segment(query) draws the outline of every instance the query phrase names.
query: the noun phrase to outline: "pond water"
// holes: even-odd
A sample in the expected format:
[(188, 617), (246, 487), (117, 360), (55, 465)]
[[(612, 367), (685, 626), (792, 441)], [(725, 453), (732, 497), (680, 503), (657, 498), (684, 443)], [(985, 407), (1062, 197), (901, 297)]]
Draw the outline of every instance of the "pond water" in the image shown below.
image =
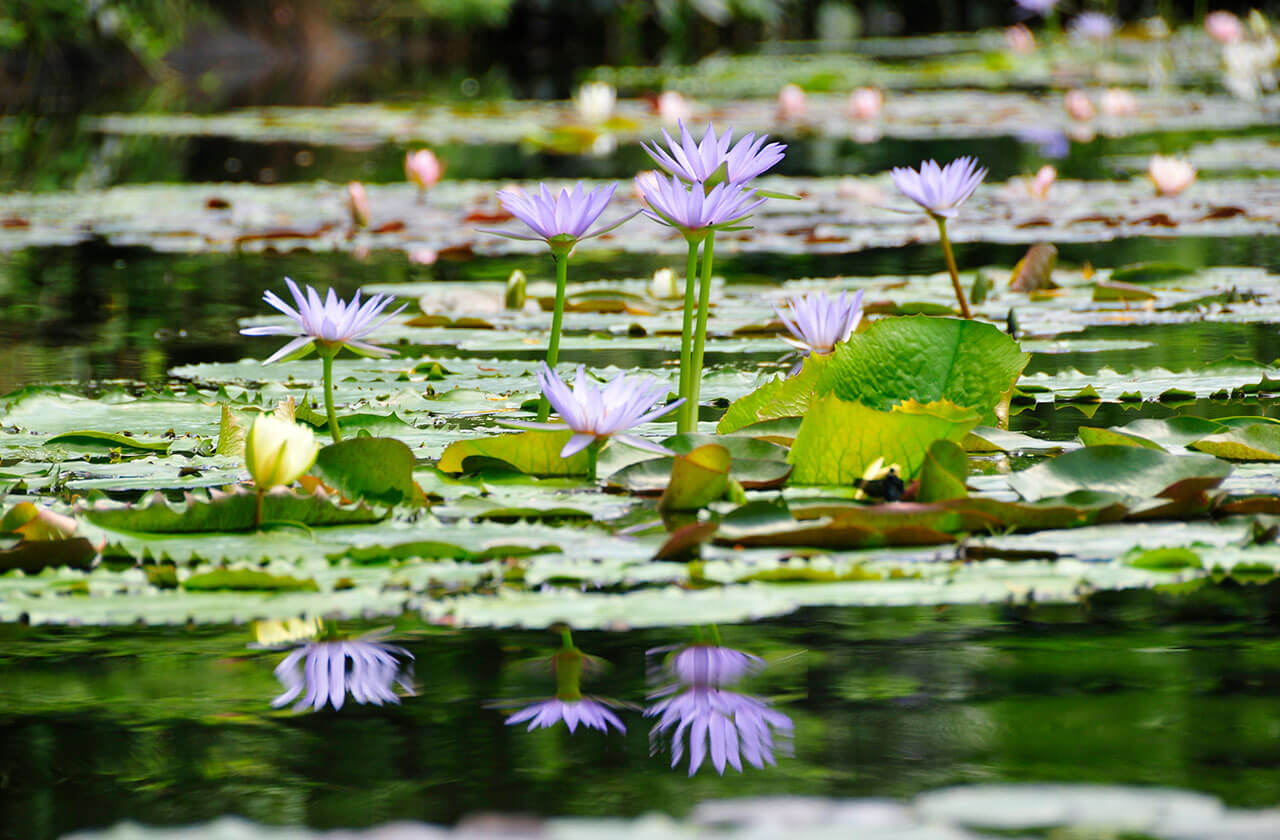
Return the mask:
[[(0, 121), (0, 480), (6, 511), (53, 510), (62, 541), (6, 516), (0, 539), (0, 838), (161, 837), (166, 827), (246, 817), (191, 834), (192, 840), (258, 835), (268, 827), (365, 829), (404, 819), (507, 837), (778, 836), (779, 813), (818, 833), (839, 806), (856, 837), (1280, 837), (1280, 474), (1280, 367), (1280, 136), (1275, 93), (1250, 103), (1225, 96), (1205, 37), (1182, 30), (1169, 45), (1137, 37), (1098, 53), (1054, 44), (1052, 61), (1011, 60), (998, 33), (864, 43), (846, 65), (816, 45), (794, 44), (772, 56), (714, 57), (690, 68), (598, 68), (623, 95), (609, 130), (575, 124), (570, 105), (467, 94), (457, 78), (421, 90), (367, 79), (307, 109), (279, 91), (235, 109), (182, 91), (134, 91), (84, 113), (12, 114)], [(557, 456), (539, 471), (511, 451), (455, 451), (536, 408), (531, 368), (545, 353), (555, 267), (545, 253), (484, 237), (495, 187), (544, 179), (621, 179), (616, 205), (639, 209), (626, 181), (653, 164), (638, 144), (662, 125), (636, 96), (667, 84), (705, 99), (697, 116), (773, 134), (791, 144), (769, 187), (803, 194), (760, 210), (756, 230), (720, 240), (698, 434), (667, 440), (680, 453), (718, 440), (733, 448), (719, 491), (688, 510), (667, 505), (678, 472), (611, 444), (595, 481)], [(803, 465), (805, 408), (736, 421), (734, 412), (792, 365), (773, 308), (793, 292), (863, 290), (872, 325), (952, 322), (954, 298), (932, 223), (895, 214), (888, 168), (973, 154), (991, 171), (957, 224), (955, 258), (985, 333), (967, 334), (943, 360), (919, 338), (892, 346), (899, 365), (944, 369), (939, 393), (905, 395), (957, 409), (941, 450), (919, 448), (886, 403), (861, 419), (925, 490), (952, 451), (961, 463), (950, 496), (857, 499), (873, 453), (839, 450), (855, 422), (834, 423), (820, 461), (863, 460), (839, 480), (782, 483)], [(334, 485), (334, 495), (268, 494), (280, 515), (252, 518), (243, 428), (281, 403), (327, 441), (319, 361), (258, 365), (277, 346), (240, 328), (276, 323), (262, 298), (287, 276), (346, 297), (368, 288), (402, 297), (408, 308), (384, 329), (391, 360), (337, 359), (336, 392), (348, 444), (394, 436), (404, 452), (353, 479), (322, 456), (313, 480)], [(582, 363), (605, 377), (639, 369), (674, 380), (680, 311), (649, 285), (659, 269), (684, 270), (683, 243), (640, 220), (574, 255), (561, 372)], [(700, 687), (678, 676), (671, 650), (711, 640), (762, 659), (722, 686), (768, 733), (740, 731), (743, 772), (674, 745), (644, 712)], [(390, 702), (301, 711), (280, 702), (290, 620), (310, 652), (373, 632), (395, 648), (395, 667), (369, 679)], [(606, 703), (626, 731), (509, 726), (505, 717), (532, 703), (576, 692)], [(1113, 116), (1078, 126), (1061, 114), (1062, 84), (1130, 86), (1142, 98), (1132, 124)], [(1187, 153), (1201, 171), (1185, 196), (1155, 197), (1141, 175), (1153, 152)], [(859, 73), (887, 89), (886, 114), (870, 132), (847, 124), (843, 91)], [(1056, 243), (1055, 289), (1010, 289), (1011, 272), (1039, 237)], [(429, 143), (447, 164), (447, 179), (420, 202), (404, 184), (404, 153)], [(811, 90), (808, 121), (775, 120), (774, 79), (761, 88), (760, 59)], [(990, 403), (962, 403), (966, 385), (1007, 363), (1017, 369)], [(369, 182), (377, 225), (352, 226), (342, 183)], [(1049, 162), (1057, 167), (1056, 199), (1036, 203), (1018, 180)], [(528, 302), (507, 306), (504, 285), (516, 269), (527, 275)], [(1102, 446), (1122, 465), (1060, 467)], [(1179, 65), (1167, 58), (1178, 45), (1200, 52)], [(983, 340), (991, 358), (956, 360)], [(857, 387), (892, 389), (892, 371)], [(355, 658), (332, 672), (357, 682)]]
[(1019, 612), (996, 608), (806, 610), (781, 620), (720, 628), (724, 643), (759, 653), (770, 664), (747, 684), (795, 724), (790, 755), (779, 741), (776, 766), (721, 776), (670, 768), (670, 751), (652, 747), (642, 709), (653, 689), (651, 650), (687, 640), (687, 630), (577, 633), (575, 644), (604, 663), (585, 690), (635, 705), (619, 711), (627, 732), (535, 730), (503, 725), (502, 709), (545, 696), (553, 689), (547, 659), (559, 644), (554, 634), (402, 628), (397, 640), (413, 655), (415, 695), (392, 707), (357, 706), (294, 717), (270, 713), (268, 703), (280, 690), (271, 672), (283, 654), (247, 650), (245, 630), (8, 631), (0, 690), (0, 776), (7, 781), (0, 819), (13, 836), (43, 839), (128, 818), (158, 824), (208, 820), (233, 812), (270, 825), (369, 826), (406, 818), (445, 825), (481, 811), (534, 815), (633, 816), (656, 810), (684, 816), (703, 800), (766, 795), (904, 798), (958, 784), (1037, 781), (1148, 785), (1206, 791), (1237, 808), (1270, 807), (1280, 784), (1280, 729), (1274, 699), (1280, 687), (1280, 590), (1273, 584), (1170, 597), (1148, 594), (1097, 598), (1086, 607)]

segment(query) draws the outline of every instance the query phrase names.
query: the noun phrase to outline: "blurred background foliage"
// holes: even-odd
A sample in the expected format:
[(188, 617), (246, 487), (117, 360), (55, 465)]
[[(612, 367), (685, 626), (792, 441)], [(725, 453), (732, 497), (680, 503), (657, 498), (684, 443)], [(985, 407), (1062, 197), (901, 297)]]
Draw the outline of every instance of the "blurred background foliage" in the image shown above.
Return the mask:
[[(1012, 0), (601, 0), (169, 0), (0, 0), (0, 107), (36, 106), (42, 110), (94, 106), (107, 92), (149, 81), (162, 84), (177, 73), (207, 93), (235, 84), (237, 75), (265, 76), (288, 68), (307, 67), (313, 83), (292, 91), (307, 104), (307, 93), (329, 88), (313, 84), (319, 69), (376, 63), (400, 75), (429, 67), (436, 75), (459, 70), (472, 77), (498, 64), (505, 67), (517, 96), (564, 96), (583, 69), (596, 65), (688, 62), (721, 51), (744, 52), (775, 41), (817, 39), (835, 45), (855, 38), (971, 30), (1014, 23), (1022, 15)], [(1067, 13), (1096, 8), (1129, 20), (1161, 14), (1173, 25), (1200, 19), (1211, 7), (1246, 12), (1252, 6), (1275, 12), (1276, 1), (1211, 3), (1207, 0), (1064, 0)], [(272, 97), (257, 88), (256, 102), (267, 105)]]

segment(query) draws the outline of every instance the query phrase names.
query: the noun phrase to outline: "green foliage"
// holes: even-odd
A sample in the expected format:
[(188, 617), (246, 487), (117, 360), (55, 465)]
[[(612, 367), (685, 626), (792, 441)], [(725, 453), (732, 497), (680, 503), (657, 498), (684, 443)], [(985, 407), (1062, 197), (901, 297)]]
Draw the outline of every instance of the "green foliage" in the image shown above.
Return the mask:
[(914, 316), (879, 320), (838, 347), (817, 382), (818, 394), (834, 393), (843, 400), (885, 410), (910, 399), (926, 403), (944, 400), (959, 406), (979, 410), (981, 423), (1006, 423), (1013, 386), (1030, 358), (1012, 339), (990, 324), (955, 319)]

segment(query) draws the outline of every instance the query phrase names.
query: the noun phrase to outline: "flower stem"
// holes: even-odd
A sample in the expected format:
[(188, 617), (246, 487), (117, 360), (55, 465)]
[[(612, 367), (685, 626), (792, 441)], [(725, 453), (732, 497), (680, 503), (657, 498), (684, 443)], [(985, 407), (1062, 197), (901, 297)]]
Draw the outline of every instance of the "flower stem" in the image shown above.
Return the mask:
[(560, 633), (563, 649), (573, 649), (574, 645), (570, 628), (565, 627), (561, 629)]
[(590, 444), (586, 450), (588, 458), (588, 480), (594, 483), (597, 479), (598, 455), (601, 445), (598, 439)]
[[(553, 251), (553, 258), (556, 264), (556, 293), (551, 331), (546, 359), (547, 366), (554, 369), (557, 363), (562, 328), (566, 294), (568, 253), (559, 254)], [(550, 404), (545, 395), (540, 399), (537, 417), (537, 422), (544, 422), (549, 418)]]
[(255, 530), (260, 529), (263, 519), (264, 498), (265, 492), (259, 488), (255, 488), (256, 494), (255, 506), (254, 525)]
[(326, 348), (321, 348), (320, 352), (323, 366), (323, 389), (328, 425), (334, 443), (342, 443), (342, 437), (334, 404), (333, 389), (333, 361), (337, 351), (331, 351)]
[(703, 248), (697, 319), (688, 402), (685, 406), (689, 409), (692, 419), (692, 430), (696, 432), (699, 406), (701, 381), (711, 287), (714, 243), (714, 232), (710, 232), (706, 239)]
[(947, 235), (945, 217), (935, 216), (935, 220), (938, 226), (941, 244), (955, 294), (959, 303), (962, 315), (966, 319), (972, 319), (972, 315), (967, 301), (959, 280), (958, 271), (949, 239)]
[(688, 400), (690, 383), (692, 376), (692, 346), (694, 319), (695, 294), (699, 240), (688, 238), (689, 250), (685, 282), (685, 292), (680, 363), (679, 396), (685, 398), (686, 402), (679, 408), (677, 431), (683, 433), (693, 431), (696, 425), (696, 415), (691, 412), (692, 403)]

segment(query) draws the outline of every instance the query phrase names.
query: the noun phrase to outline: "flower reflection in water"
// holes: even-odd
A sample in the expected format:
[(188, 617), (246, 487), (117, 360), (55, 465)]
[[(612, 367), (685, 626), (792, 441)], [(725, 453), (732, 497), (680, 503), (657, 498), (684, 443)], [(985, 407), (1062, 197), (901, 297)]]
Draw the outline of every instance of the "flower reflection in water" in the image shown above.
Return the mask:
[[(728, 766), (742, 772), (744, 761), (758, 768), (775, 764), (775, 750), (789, 751), (794, 727), (790, 717), (776, 710), (760, 697), (726, 688), (763, 669), (765, 662), (760, 657), (716, 644), (697, 644), (683, 647), (667, 659), (662, 672), (676, 682), (658, 689), (650, 697), (656, 702), (645, 710), (645, 717), (658, 718), (650, 733), (652, 747), (656, 750), (659, 744), (669, 741), (672, 758), (671, 767), (677, 767), (688, 752), (690, 776), (694, 775), (709, 756), (712, 765), (721, 776)], [(649, 653), (660, 653), (670, 649), (657, 649)]]
[(569, 630), (562, 630), (562, 647), (550, 658), (557, 685), (555, 697), (528, 705), (510, 715), (506, 721), (507, 726), (529, 722), (527, 732), (539, 728), (550, 728), (562, 720), (571, 734), (580, 725), (607, 733), (611, 725), (620, 732), (626, 733), (626, 727), (610, 708), (619, 704), (602, 698), (584, 697), (581, 691), (581, 676), (589, 658), (574, 646)]
[(413, 695), (412, 668), (404, 662), (414, 657), (404, 648), (376, 640), (376, 634), (355, 639), (311, 641), (289, 653), (273, 672), (286, 690), (271, 701), (274, 708), (279, 708), (302, 696), (294, 706), (294, 712), (309, 707), (318, 712), (327, 704), (338, 710), (342, 709), (348, 692), (356, 703), (380, 705), (386, 702), (399, 704), (398, 687), (407, 695)]

